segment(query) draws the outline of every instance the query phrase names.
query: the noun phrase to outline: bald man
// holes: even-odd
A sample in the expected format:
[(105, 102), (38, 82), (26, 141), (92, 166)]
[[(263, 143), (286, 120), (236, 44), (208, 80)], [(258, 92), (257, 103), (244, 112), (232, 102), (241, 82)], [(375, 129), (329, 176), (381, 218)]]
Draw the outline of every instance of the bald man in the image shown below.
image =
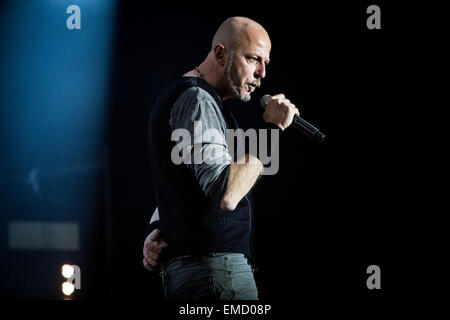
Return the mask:
[[(265, 29), (255, 21), (244, 17), (232, 17), (222, 23), (213, 37), (211, 50), (201, 64), (183, 75), (170, 78), (161, 90), (153, 107), (148, 126), (148, 135), (153, 183), (158, 206), (149, 225), (143, 251), (144, 255), (143, 264), (149, 270), (154, 270), (161, 265), (161, 274), (166, 300), (258, 300), (258, 293), (253, 275), (252, 260), (253, 202), (252, 189), (263, 169), (263, 164), (256, 156), (248, 153), (234, 160), (226, 142), (226, 130), (238, 128), (238, 124), (228, 108), (221, 103), (227, 99), (238, 99), (244, 102), (250, 101), (252, 93), (266, 75), (266, 67), (270, 59), (271, 41)], [(267, 129), (285, 130), (292, 122), (293, 117), (300, 112), (282, 93), (271, 97), (263, 115)], [(181, 147), (176, 138), (180, 131), (194, 138)], [(200, 161), (174, 162), (174, 155), (179, 155), (184, 159), (190, 154), (194, 160), (199, 154), (203, 156)], [(213, 137), (209, 134), (212, 130), (216, 133)]]

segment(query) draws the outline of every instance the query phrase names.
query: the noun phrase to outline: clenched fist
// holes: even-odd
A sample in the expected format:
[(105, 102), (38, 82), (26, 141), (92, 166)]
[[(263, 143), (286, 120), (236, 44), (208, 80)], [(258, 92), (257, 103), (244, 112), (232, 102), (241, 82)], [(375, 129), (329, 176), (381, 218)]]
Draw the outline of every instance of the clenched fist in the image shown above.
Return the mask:
[(285, 130), (292, 122), (295, 115), (300, 115), (299, 110), (290, 101), (290, 100), (285, 98), (284, 94), (278, 94), (271, 97), (268, 102), (264, 112), (263, 117), (264, 121), (277, 125), (280, 129)]
[(159, 229), (155, 229), (149, 234), (145, 240), (143, 250), (143, 254), (144, 258), (143, 261), (143, 265), (147, 270), (152, 271), (156, 270), (159, 266), (159, 260), (161, 252), (168, 246), (166, 242), (161, 238)]

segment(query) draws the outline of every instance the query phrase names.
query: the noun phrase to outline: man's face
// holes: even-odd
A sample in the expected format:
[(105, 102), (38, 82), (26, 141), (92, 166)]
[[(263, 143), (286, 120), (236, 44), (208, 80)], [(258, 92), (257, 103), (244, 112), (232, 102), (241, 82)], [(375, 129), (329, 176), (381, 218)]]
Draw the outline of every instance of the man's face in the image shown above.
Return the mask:
[(225, 66), (225, 75), (230, 95), (244, 102), (251, 100), (251, 94), (261, 83), (261, 79), (265, 77), (267, 63), (269, 62), (270, 46), (270, 41), (267, 39), (257, 39), (259, 40), (244, 45), (234, 51), (229, 51)]

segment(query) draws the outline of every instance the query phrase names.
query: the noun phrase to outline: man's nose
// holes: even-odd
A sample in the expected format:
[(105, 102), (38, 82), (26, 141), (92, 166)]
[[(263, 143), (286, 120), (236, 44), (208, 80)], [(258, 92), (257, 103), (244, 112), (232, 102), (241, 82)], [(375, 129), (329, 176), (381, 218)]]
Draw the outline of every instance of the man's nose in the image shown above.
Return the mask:
[(266, 68), (264, 63), (261, 63), (257, 69), (256, 69), (255, 73), (255, 77), (260, 78), (264, 78), (266, 74)]

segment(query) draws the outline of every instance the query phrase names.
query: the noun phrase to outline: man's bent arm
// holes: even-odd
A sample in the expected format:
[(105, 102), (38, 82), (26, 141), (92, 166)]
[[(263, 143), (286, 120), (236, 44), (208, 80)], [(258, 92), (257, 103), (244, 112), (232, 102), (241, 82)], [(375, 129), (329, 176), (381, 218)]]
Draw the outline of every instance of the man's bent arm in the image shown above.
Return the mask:
[(242, 161), (239, 161), (232, 163), (229, 168), (228, 187), (221, 201), (220, 208), (227, 211), (233, 211), (241, 200), (250, 190), (254, 185), (261, 173), (263, 168), (263, 164), (259, 159), (252, 155), (246, 153), (245, 158), (245, 163), (238, 163)]
[(145, 233), (145, 235), (144, 242), (150, 233), (156, 229), (159, 229), (159, 211), (157, 206), (150, 220), (150, 222), (147, 227)]
[(150, 223), (150, 224), (156, 221), (159, 221), (159, 211), (157, 206), (151, 218)]

